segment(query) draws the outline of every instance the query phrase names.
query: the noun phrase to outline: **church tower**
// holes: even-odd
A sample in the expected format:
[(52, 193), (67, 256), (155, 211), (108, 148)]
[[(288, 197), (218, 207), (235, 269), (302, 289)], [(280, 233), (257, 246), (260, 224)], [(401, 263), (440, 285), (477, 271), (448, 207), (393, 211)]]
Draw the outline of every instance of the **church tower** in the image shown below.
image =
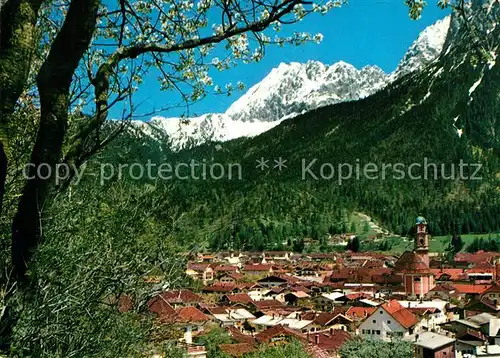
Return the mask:
[(429, 266), (429, 240), (427, 228), (427, 223), (425, 218), (419, 216), (416, 220), (416, 228), (415, 249), (414, 247), (415, 252), (421, 256), (424, 262)]
[(393, 272), (397, 275), (401, 275), (406, 294), (410, 297), (418, 297), (422, 298), (435, 286), (434, 281), (434, 276), (429, 267), (429, 237), (427, 229), (427, 223), (424, 217), (417, 217), (415, 227), (416, 232), (414, 250), (405, 252), (398, 260), (395, 264)]

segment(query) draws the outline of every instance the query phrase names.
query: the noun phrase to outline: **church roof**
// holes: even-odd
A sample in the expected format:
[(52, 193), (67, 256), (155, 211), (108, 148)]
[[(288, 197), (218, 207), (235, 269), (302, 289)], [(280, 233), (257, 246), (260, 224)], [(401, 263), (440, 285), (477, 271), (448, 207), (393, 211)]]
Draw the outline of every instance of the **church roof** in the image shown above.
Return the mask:
[(423, 224), (427, 224), (427, 222), (425, 218), (421, 216), (420, 216), (418, 217), (417, 217), (416, 221), (416, 225)]
[(398, 260), (395, 264), (394, 268), (396, 272), (405, 273), (431, 273), (431, 272), (428, 266), (424, 261), (420, 255), (412, 251), (406, 251)]

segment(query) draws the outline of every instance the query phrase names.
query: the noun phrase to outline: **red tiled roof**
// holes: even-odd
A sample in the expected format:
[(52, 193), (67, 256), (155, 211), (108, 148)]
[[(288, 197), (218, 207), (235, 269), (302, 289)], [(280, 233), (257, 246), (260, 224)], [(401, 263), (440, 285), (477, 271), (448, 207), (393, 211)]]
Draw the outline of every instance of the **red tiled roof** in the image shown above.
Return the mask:
[(232, 326), (226, 327), (226, 328), (230, 336), (235, 340), (241, 343), (253, 344), (255, 343), (255, 339), (254, 337), (250, 335), (246, 335), (239, 331), (236, 327)]
[(413, 313), (420, 316), (424, 315), (428, 313), (435, 313), (438, 309), (434, 307), (410, 307), (409, 310)]
[(203, 272), (208, 268), (210, 267), (210, 264), (206, 263), (188, 263), (187, 268), (187, 269), (192, 270), (198, 272)]
[(222, 293), (227, 292), (231, 292), (238, 289), (238, 286), (237, 286), (233, 284), (226, 284), (218, 283), (211, 286), (207, 286), (202, 289), (202, 291), (207, 292), (220, 292)]
[(454, 261), (458, 262), (477, 263), (486, 262), (490, 262), (496, 257), (500, 256), (500, 253), (496, 252), (491, 252), (479, 251), (475, 253), (473, 253), (461, 252), (456, 254), (454, 258)]
[(253, 265), (245, 265), (243, 270), (246, 271), (259, 271), (268, 272), (272, 269), (272, 265), (268, 264), (255, 264)]
[(488, 339), (482, 332), (471, 329), (467, 329), (464, 333), (459, 336), (458, 338), (462, 339), (468, 335), (483, 341), (487, 341)]
[(238, 280), (244, 277), (244, 275), (239, 273), (232, 273), (227, 275), (227, 276), (231, 277), (236, 280)]
[(280, 325), (275, 326), (271, 327), (260, 333), (255, 336), (256, 341), (259, 343), (263, 343), (268, 342), (273, 338), (277, 336), (283, 335), (293, 337), (298, 339), (302, 341), (306, 341), (306, 336), (301, 333), (291, 329), (284, 327)]
[(326, 351), (331, 352), (336, 352), (344, 343), (352, 338), (351, 334), (345, 331), (341, 330), (333, 330), (328, 333), (322, 333), (312, 334), (308, 335), (308, 341)]
[(291, 290), (304, 292), (309, 294), (311, 291), (310, 289), (304, 286), (299, 285), (295, 285), (290, 287)]
[(227, 308), (225, 307), (221, 307), (218, 306), (214, 307), (207, 307), (206, 306), (205, 311), (211, 314), (212, 315), (219, 314), (223, 314), (227, 313)]
[(276, 300), (264, 300), (260, 301), (256, 301), (252, 303), (259, 309), (279, 308), (284, 307), (284, 305), (280, 302)]
[(347, 310), (346, 315), (352, 319), (361, 319), (366, 317), (372, 314), (376, 309), (377, 308), (371, 307), (358, 307), (352, 306)]
[(160, 321), (173, 323), (179, 319), (177, 313), (170, 304), (161, 297), (161, 294), (148, 301), (148, 307), (151, 312), (155, 313)]
[(267, 295), (272, 293), (273, 294), (278, 294), (288, 289), (284, 288), (286, 287), (282, 287), (278, 286), (279, 287), (274, 287), (270, 289), (270, 290), (267, 294)]
[(412, 251), (406, 251), (398, 260), (395, 264), (394, 269), (395, 272), (404, 273), (430, 273), (430, 270), (428, 266), (424, 261), (421, 256), (416, 253)]
[(252, 303), (253, 301), (251, 297), (247, 294), (245, 293), (242, 293), (238, 294), (226, 295), (227, 299), (232, 303)]
[(204, 300), (200, 296), (187, 289), (182, 290), (178, 290), (166, 291), (160, 294), (163, 299), (171, 304), (174, 303), (187, 303), (185, 302), (195, 303), (201, 302)]
[(238, 267), (230, 265), (219, 265), (214, 268), (214, 271), (219, 272), (236, 272), (238, 269)]
[(495, 283), (490, 287), (487, 289), (482, 293), (483, 295), (489, 293), (500, 293), (500, 285), (499, 285)]
[(207, 316), (195, 307), (181, 307), (176, 310), (176, 312), (180, 318), (183, 322), (205, 322), (209, 320), (209, 317)]
[(381, 307), (405, 328), (409, 328), (415, 325), (418, 321), (417, 317), (409, 310), (401, 305), (397, 300), (390, 300), (382, 305)]
[(495, 266), (488, 262), (482, 262), (475, 264), (472, 268), (467, 270), (466, 272), (467, 274), (476, 273), (489, 273), (493, 274), (495, 271)]
[(445, 292), (449, 293), (456, 290), (453, 284), (448, 284), (442, 283), (444, 284), (439, 284), (430, 290), (430, 292)]
[(462, 277), (464, 273), (464, 269), (450, 268), (442, 268), (444, 269), (438, 268), (440, 269), (432, 269), (430, 270), (434, 275), (436, 279), (441, 279), (445, 278), (442, 276), (449, 276), (449, 280), (453, 281), (460, 280)]
[(244, 355), (245, 354), (253, 352), (257, 349), (255, 347), (253, 344), (245, 343), (238, 343), (236, 344), (220, 344), (219, 347), (223, 353), (236, 357), (240, 357)]
[(481, 294), (491, 287), (491, 285), (484, 285), (464, 284), (452, 284), (459, 293), (468, 294)]
[(339, 316), (350, 321), (351, 319), (347, 317), (340, 313), (331, 312), (325, 312), (321, 313), (315, 318), (314, 323), (315, 323), (321, 326), (326, 326), (332, 321)]
[(300, 316), (302, 320), (307, 320), (312, 321), (316, 319), (317, 315), (317, 313), (315, 312), (303, 312), (305, 313), (301, 313)]
[(498, 305), (498, 303), (486, 296), (485, 296), (481, 298), (480, 302), (482, 303), (491, 309), (497, 312), (500, 310), (500, 308)]

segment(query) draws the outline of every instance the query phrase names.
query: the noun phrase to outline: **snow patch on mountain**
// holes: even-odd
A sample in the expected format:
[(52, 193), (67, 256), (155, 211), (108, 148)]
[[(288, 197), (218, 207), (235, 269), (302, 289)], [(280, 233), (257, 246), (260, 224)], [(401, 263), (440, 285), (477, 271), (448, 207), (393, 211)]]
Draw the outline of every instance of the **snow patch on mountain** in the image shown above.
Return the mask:
[(251, 137), (262, 133), (277, 125), (281, 121), (271, 122), (245, 122), (232, 119), (223, 114), (208, 114), (197, 117), (187, 118), (166, 118), (158, 116), (154, 117), (148, 122), (135, 122), (135, 124), (141, 128), (145, 134), (161, 139), (166, 137), (172, 150), (179, 150), (200, 145), (206, 142), (221, 142), (243, 137)]

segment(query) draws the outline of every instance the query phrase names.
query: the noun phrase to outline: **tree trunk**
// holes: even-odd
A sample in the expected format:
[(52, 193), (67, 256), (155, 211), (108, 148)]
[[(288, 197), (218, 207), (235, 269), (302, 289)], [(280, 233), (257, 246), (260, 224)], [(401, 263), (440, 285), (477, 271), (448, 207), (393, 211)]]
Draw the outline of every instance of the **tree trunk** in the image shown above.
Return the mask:
[(7, 171), (7, 158), (5, 150), (8, 139), (8, 116), (12, 113), (17, 102), (25, 87), (31, 65), (32, 53), (36, 47), (35, 43), (36, 24), (42, 0), (9, 0), (2, 3), (0, 10), (0, 216), (3, 215), (3, 204)]
[(32, 56), (37, 46), (35, 43), (36, 37), (36, 23), (38, 19), (38, 12), (41, 6), (42, 0), (9, 0), (2, 5), (0, 12), (0, 126), (2, 131), (7, 121), (7, 116), (12, 113), (17, 102), (25, 87), (32, 61)]
[(7, 171), (7, 157), (4, 148), (3, 144), (0, 140), (0, 217), (2, 216), (3, 210), (3, 201), (5, 190), (5, 186)]
[[(62, 147), (66, 133), (69, 108), (69, 92), (72, 79), (79, 62), (88, 48), (96, 25), (97, 13), (100, 0), (73, 0), (68, 11), (65, 21), (60, 31), (52, 44), (49, 54), (38, 74), (37, 83), (40, 95), (41, 113), (39, 128), (31, 159), (30, 179), (25, 185), (12, 226), (12, 259), (16, 276), (19, 280), (24, 281), (28, 263), (42, 236), (41, 213), (50, 193), (53, 183), (55, 167), (61, 157)], [(51, 172), (47, 179), (41, 179), (39, 173), (45, 178), (49, 167)]]

